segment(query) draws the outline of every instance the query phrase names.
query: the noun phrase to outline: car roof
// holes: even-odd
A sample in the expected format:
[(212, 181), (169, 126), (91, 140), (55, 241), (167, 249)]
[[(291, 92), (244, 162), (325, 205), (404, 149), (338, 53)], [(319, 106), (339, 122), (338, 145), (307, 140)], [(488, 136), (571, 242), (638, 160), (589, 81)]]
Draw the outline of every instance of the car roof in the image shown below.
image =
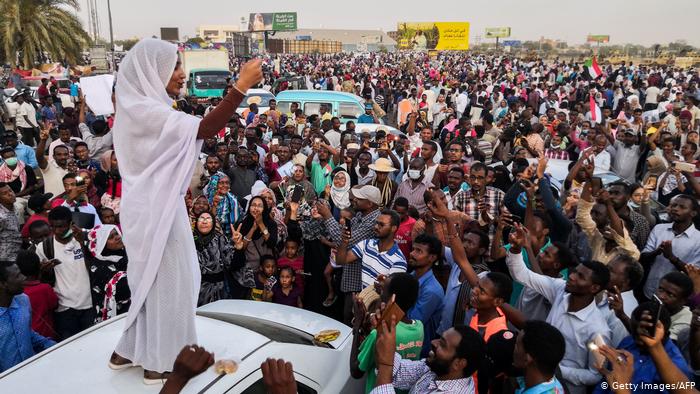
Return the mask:
[(246, 92), (246, 96), (252, 95), (265, 96), (274, 96), (272, 93), (267, 90), (263, 89), (259, 89), (255, 88), (257, 89), (250, 89)]
[[(75, 393), (77, 387), (89, 387), (90, 392), (111, 393), (158, 393), (162, 385), (145, 386), (142, 382), (142, 368), (133, 368), (116, 372), (108, 368), (107, 362), (122, 334), (126, 315), (121, 315), (93, 327), (25, 361), (0, 375), (0, 392), (15, 393), (37, 393), (45, 390), (50, 381), (51, 393)], [(260, 363), (253, 358), (254, 362), (244, 361), (249, 357), (270, 345), (291, 348), (296, 345), (274, 341), (264, 335), (231, 322), (236, 319), (245, 319), (258, 322), (272, 322), (312, 334), (324, 329), (340, 329), (341, 337), (330, 344), (340, 344), (350, 336), (351, 329), (339, 322), (303, 309), (253, 301), (227, 300), (216, 302), (199, 308), (195, 319), (199, 345), (214, 353), (217, 359), (225, 358), (239, 360), (239, 369), (235, 376), (242, 378), (259, 369)], [(197, 393), (218, 379), (212, 367), (190, 381), (183, 393)]]
[(278, 101), (290, 101), (295, 99), (318, 100), (333, 100), (363, 102), (362, 98), (354, 94), (343, 92), (311, 90), (285, 90), (277, 94)]
[[(370, 133), (370, 135), (374, 135), (377, 129), (381, 128), (390, 133), (394, 135), (406, 135), (403, 132), (393, 127), (386, 125), (371, 123), (355, 123), (355, 134), (361, 134), (366, 131)], [(346, 129), (346, 125), (342, 123), (341, 128), (342, 132)]]

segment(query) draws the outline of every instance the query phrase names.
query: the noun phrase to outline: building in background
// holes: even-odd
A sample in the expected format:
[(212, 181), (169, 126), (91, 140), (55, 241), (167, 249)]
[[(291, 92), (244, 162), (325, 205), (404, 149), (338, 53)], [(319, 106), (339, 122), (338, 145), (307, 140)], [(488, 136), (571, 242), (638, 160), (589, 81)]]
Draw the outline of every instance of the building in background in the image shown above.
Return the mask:
[(196, 35), (201, 38), (215, 43), (224, 43), (233, 37), (233, 34), (240, 32), (240, 26), (236, 25), (201, 25), (197, 27)]
[(277, 32), (273, 38), (285, 40), (318, 41), (336, 41), (342, 43), (342, 52), (373, 52), (382, 51), (384, 47), (389, 52), (395, 51), (397, 43), (387, 33), (380, 30), (358, 30), (336, 29), (299, 29), (299, 30), (287, 32)]

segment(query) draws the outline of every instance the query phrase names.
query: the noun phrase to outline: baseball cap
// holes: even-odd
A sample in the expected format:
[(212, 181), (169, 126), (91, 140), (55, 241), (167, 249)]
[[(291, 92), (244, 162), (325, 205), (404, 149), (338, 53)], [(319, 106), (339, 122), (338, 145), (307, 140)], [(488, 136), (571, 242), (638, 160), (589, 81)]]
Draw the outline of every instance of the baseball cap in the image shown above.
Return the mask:
[(381, 202), (381, 192), (377, 187), (369, 185), (363, 185), (365, 186), (357, 187), (353, 188), (351, 191), (354, 197), (358, 199), (363, 199), (368, 200), (373, 203), (379, 205)]
[(626, 134), (636, 135), (637, 134), (634, 130), (630, 128), (627, 128), (623, 130), (623, 133)]
[(44, 204), (49, 201), (53, 198), (53, 193), (46, 193), (44, 194), (35, 194), (30, 197), (27, 204), (28, 208), (35, 212), (41, 211)]

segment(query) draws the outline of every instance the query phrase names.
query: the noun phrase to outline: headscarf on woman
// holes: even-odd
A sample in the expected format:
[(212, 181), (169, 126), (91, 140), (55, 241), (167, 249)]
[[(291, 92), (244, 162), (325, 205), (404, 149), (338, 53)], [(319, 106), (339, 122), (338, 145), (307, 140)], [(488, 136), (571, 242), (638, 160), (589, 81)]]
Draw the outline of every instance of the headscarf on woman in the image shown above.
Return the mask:
[(166, 89), (177, 67), (178, 59), (177, 46), (157, 39), (143, 39), (131, 48), (121, 63), (115, 91), (117, 116), (113, 128), (115, 151), (123, 184), (120, 219), (124, 234), (124, 242), (132, 257), (129, 266), (132, 307), (124, 326), (124, 332), (115, 349), (116, 354), (129, 356), (131, 361), (149, 371), (170, 371), (179, 351), (184, 345), (197, 342), (194, 311), (201, 281), (201, 274), (195, 263), (197, 256), (186, 209), (182, 200), (191, 181), (197, 155), (204, 141), (197, 139), (201, 119), (173, 109), (173, 100)]
[[(229, 287), (226, 282), (229, 282), (234, 253), (233, 247), (229, 239), (218, 229), (216, 217), (209, 212), (205, 211), (200, 213), (195, 220), (195, 226), (193, 230), (194, 239), (197, 252), (198, 262), (202, 277), (202, 281), (197, 304), (202, 305), (216, 301), (221, 299), (230, 298)], [(206, 222), (199, 220), (205, 216), (212, 219), (212, 223), (209, 231), (204, 233), (200, 230), (200, 226), (204, 227)]]
[(87, 233), (88, 247), (92, 258), (88, 258), (91, 287), (91, 295), (96, 313), (96, 322), (100, 322), (116, 316), (121, 313), (128, 311), (131, 301), (131, 293), (127, 281), (127, 272), (128, 259), (125, 250), (107, 250), (107, 242), (114, 231), (121, 237), (121, 230), (115, 225), (98, 225)]
[[(196, 248), (198, 252), (200, 252), (205, 249), (217, 233), (220, 233), (221, 229), (217, 227), (218, 222), (215, 216), (210, 214), (209, 210), (204, 212), (201, 212), (195, 217), (193, 230), (193, 234)], [(212, 230), (205, 234), (201, 232), (198, 228), (196, 224), (200, 217), (205, 214), (211, 215), (213, 221), (212, 226)]]
[[(210, 204), (218, 222), (220, 222), (223, 231), (226, 236), (232, 236), (231, 225), (237, 222), (240, 216), (240, 209), (238, 201), (229, 190), (223, 194), (220, 193), (218, 185), (222, 178), (229, 178), (225, 175), (217, 173), (211, 177), (207, 192), (207, 198)], [(217, 203), (216, 199), (217, 195), (220, 199)]]
[[(287, 239), (287, 227), (284, 221), (285, 214), (277, 208), (277, 204), (276, 197), (272, 189), (265, 187), (257, 194), (265, 199), (270, 207), (270, 212), (273, 219), (276, 222), (278, 231), (278, 240), (282, 242)], [(269, 204), (270, 200), (273, 204)]]
[(117, 214), (119, 214), (121, 201), (122, 189), (122, 183), (118, 168), (112, 168), (112, 159), (115, 154), (113, 150), (106, 150), (100, 157), (100, 165), (102, 170), (107, 176), (107, 186), (105, 192), (102, 196), (101, 201), (101, 205), (112, 209)]
[(334, 180), (337, 175), (343, 175), (346, 181), (345, 186), (341, 188), (337, 188), (334, 184), (334, 182), (331, 182), (331, 186), (330, 197), (336, 207), (341, 210), (346, 208), (350, 206), (350, 199), (349, 193), (351, 186), (350, 177), (348, 173), (343, 170), (339, 170), (333, 177)]

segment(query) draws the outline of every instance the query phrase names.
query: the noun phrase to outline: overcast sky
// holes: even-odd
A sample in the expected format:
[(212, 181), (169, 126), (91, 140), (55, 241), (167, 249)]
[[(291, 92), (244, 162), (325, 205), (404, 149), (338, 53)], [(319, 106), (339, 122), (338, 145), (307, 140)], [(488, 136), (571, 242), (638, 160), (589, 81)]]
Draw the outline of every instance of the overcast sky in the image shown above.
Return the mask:
[[(136, 37), (159, 36), (159, 27), (180, 27), (180, 36), (193, 36), (197, 25), (204, 24), (240, 24), (241, 16), (247, 19), (250, 12), (270, 12), (297, 11), (299, 28), (372, 29), (395, 30), (398, 21), (470, 21), (470, 42), (477, 36), (483, 36), (485, 27), (509, 26), (513, 29), (511, 39), (536, 40), (541, 37), (566, 40), (571, 44), (583, 43), (587, 34), (610, 34), (612, 43), (636, 43), (647, 45), (685, 39), (690, 44), (700, 47), (700, 13), (697, 0), (452, 0), (424, 1), (410, 0), (359, 0), (341, 1), (299, 0), (295, 1), (269, 0), (263, 2), (232, 0), (208, 0), (186, 1), (158, 0), (111, 0), (115, 40)], [(98, 0), (103, 37), (109, 39), (106, 1)], [(87, 28), (87, 0), (80, 0), (82, 7), (80, 14)]]

